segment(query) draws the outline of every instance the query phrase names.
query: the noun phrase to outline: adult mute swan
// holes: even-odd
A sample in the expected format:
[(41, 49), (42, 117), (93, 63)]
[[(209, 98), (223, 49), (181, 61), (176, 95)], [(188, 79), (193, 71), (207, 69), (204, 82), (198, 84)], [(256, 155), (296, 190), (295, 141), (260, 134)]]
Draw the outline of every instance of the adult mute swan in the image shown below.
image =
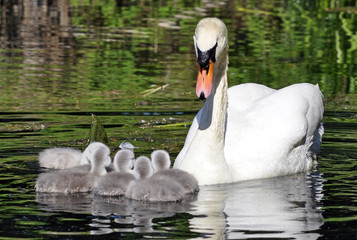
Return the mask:
[(323, 103), (323, 96), (318, 86), (306, 83), (296, 84), (277, 90), (262, 85), (249, 83), (238, 85), (227, 89), (228, 54), (227, 31), (225, 24), (217, 18), (205, 18), (200, 21), (195, 29), (194, 44), (199, 65), (196, 89), (197, 96), (202, 100), (206, 99), (205, 103), (194, 119), (188, 134), (183, 148), (175, 160), (174, 167), (187, 171), (195, 176), (200, 185), (219, 184), (251, 179), (265, 178), (296, 173), (311, 169), (313, 159), (319, 151), (323, 130), (322, 121), (324, 108)]

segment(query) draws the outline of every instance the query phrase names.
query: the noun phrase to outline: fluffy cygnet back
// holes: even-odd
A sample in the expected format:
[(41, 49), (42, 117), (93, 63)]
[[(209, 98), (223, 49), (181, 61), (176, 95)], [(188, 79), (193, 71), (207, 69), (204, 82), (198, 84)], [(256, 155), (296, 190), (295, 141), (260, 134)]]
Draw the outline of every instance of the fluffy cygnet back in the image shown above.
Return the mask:
[(106, 174), (105, 167), (111, 163), (110, 155), (109, 157), (110, 152), (109, 148), (105, 146), (98, 147), (93, 153), (90, 169), (90, 171), (85, 171), (81, 168), (76, 167), (67, 169), (57, 170), (50, 172), (40, 174), (36, 182), (35, 188), (37, 192), (62, 192), (66, 194), (70, 194), (80, 192), (90, 192), (92, 189), (96, 178)]
[(154, 150), (151, 155), (151, 159), (154, 171), (154, 172), (158, 172), (162, 170), (166, 170), (170, 168), (171, 163), (170, 161), (170, 157), (167, 151), (161, 150)]
[(154, 177), (161, 181), (176, 182), (182, 186), (185, 190), (185, 194), (195, 193), (199, 191), (199, 187), (198, 182), (194, 176), (182, 170), (178, 169), (169, 169), (170, 165), (170, 157), (168, 152), (164, 150), (156, 150), (152, 152), (151, 156), (153, 167), (155, 171)]
[(116, 154), (113, 162), (114, 168), (116, 172), (125, 173), (129, 173), (133, 174), (134, 159), (135, 159), (134, 153), (133, 151), (128, 149), (123, 149), (125, 150), (119, 150)]
[(146, 179), (151, 176), (153, 172), (152, 166), (149, 158), (142, 156), (140, 156), (140, 157), (136, 159), (134, 166), (134, 170), (133, 170), (136, 180), (130, 183), (127, 189), (125, 196), (132, 199), (141, 200), (145, 194), (146, 189), (145, 191), (144, 187)]
[(134, 174), (137, 180), (144, 180), (152, 175), (153, 171), (150, 159), (144, 156), (140, 156), (140, 157), (136, 159), (134, 166)]
[(80, 161), (82, 165), (85, 164), (91, 163), (94, 155), (94, 152), (99, 148), (104, 148), (108, 149), (110, 155), (110, 149), (104, 144), (100, 142), (91, 142), (83, 152), (81, 156), (81, 160)]
[(94, 155), (94, 151), (99, 147), (106, 147), (106, 145), (102, 143), (98, 142), (94, 142), (89, 144), (83, 153), (81, 151), (71, 148), (52, 148), (46, 149), (39, 154), (39, 162), (40, 166), (44, 168), (65, 169), (77, 166), (85, 165), (90, 164), (92, 159)]
[[(151, 168), (151, 164), (149, 159), (145, 157), (142, 158), (143, 162), (141, 163), (136, 163), (134, 169), (135, 175), (136, 173), (139, 179), (136, 181), (130, 184), (127, 191), (126, 197), (137, 200), (146, 201), (177, 201), (183, 199), (185, 196), (185, 190), (180, 184), (175, 181), (167, 181), (167, 179), (163, 179), (155, 177), (156, 174), (148, 176), (146, 173), (148, 168)], [(163, 161), (157, 163), (156, 168), (166, 168), (167, 166), (166, 159), (162, 158)], [(140, 157), (137, 161), (141, 160)]]
[(71, 148), (59, 148), (55, 147), (57, 148), (52, 148), (46, 149), (43, 151), (39, 153), (39, 163), (41, 167), (46, 168), (63, 169), (81, 165), (81, 158), (82, 154), (81, 151)]
[(101, 177), (96, 181), (94, 185), (93, 192), (95, 194), (106, 196), (117, 196), (124, 195), (128, 187), (129, 183), (135, 180), (135, 178), (132, 171), (134, 159), (134, 153), (130, 150), (121, 150), (116, 153), (114, 158), (113, 163), (115, 171), (109, 173)]

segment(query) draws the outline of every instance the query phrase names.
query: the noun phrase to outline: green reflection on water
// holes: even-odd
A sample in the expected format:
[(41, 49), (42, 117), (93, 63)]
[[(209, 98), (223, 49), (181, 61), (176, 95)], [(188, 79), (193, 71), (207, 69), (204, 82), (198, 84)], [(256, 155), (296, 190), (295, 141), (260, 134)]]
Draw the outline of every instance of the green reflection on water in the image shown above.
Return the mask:
[[(20, 48), (7, 48), (3, 45), (0, 56), (3, 60), (0, 66), (1, 102), (0, 111), (29, 111), (98, 110), (125, 109), (144, 99), (140, 92), (150, 88), (152, 84), (159, 85), (170, 84), (166, 91), (148, 99), (155, 103), (167, 99), (175, 99), (175, 108), (197, 110), (201, 104), (194, 104), (194, 82), (196, 71), (192, 39), (195, 25), (203, 14), (194, 14), (202, 4), (195, 2), (190, 4), (184, 1), (161, 3), (146, 3), (117, 5), (117, 1), (71, 1), (65, 9), (54, 9), (50, 11), (63, 11), (64, 17), (58, 20), (51, 31), (51, 37), (37, 35), (38, 31), (31, 32), (34, 27), (26, 22), (30, 20), (37, 22), (41, 26), (37, 16), (30, 16), (16, 23), (25, 30), (19, 33), (19, 38), (8, 37), (7, 44), (14, 44)], [(219, 16), (226, 22), (229, 31), (230, 59), (230, 85), (246, 82), (257, 82), (276, 88), (299, 82), (318, 83), (326, 96), (333, 101), (333, 95), (346, 96), (355, 95), (356, 72), (356, 12), (344, 8), (343, 3), (336, 4), (329, 1), (310, 2), (280, 1), (247, 1), (249, 2), (230, 1), (228, 13), (224, 6), (204, 11), (205, 14)]]

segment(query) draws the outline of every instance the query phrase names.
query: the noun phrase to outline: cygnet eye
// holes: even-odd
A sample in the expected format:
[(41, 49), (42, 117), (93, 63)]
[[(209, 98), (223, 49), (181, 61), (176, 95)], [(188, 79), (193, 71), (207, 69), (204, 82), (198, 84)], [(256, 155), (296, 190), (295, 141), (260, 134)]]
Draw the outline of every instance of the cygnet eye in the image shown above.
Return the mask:
[(130, 170), (133, 170), (134, 168), (134, 162), (135, 164), (134, 160), (136, 159), (131, 159), (129, 167)]

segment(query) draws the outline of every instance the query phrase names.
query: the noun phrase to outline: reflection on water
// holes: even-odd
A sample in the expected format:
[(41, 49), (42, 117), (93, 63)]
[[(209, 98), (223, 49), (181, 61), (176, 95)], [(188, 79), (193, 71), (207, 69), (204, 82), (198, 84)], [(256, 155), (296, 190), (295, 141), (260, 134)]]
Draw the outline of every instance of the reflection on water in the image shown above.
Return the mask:
[(91, 234), (103, 234), (115, 232), (132, 232), (150, 234), (156, 232), (170, 233), (176, 229), (159, 228), (160, 223), (157, 219), (169, 219), (179, 214), (186, 214), (185, 218), (189, 220), (189, 229), (211, 239), (221, 239), (225, 236), (232, 239), (241, 238), (267, 238), (271, 237), (278, 238), (317, 239), (320, 234), (316, 232), (323, 223), (321, 202), (323, 186), (323, 180), (318, 172), (308, 175), (300, 175), (250, 181), (233, 184), (202, 187), (197, 197), (177, 203), (155, 203), (135, 201), (122, 198), (107, 198), (95, 197), (91, 194), (84, 194), (69, 196), (62, 194), (52, 194), (36, 193), (36, 200), (40, 209), (51, 212), (90, 213), (94, 216), (89, 224), (91, 228)]
[[(168, 219), (173, 217), (177, 214), (181, 214), (180, 217), (185, 219), (193, 217), (187, 213), (192, 207), (191, 203), (196, 199), (190, 198), (178, 203), (174, 202), (155, 202), (149, 203), (124, 198), (105, 197), (95, 196), (90, 193), (73, 195), (69, 196), (61, 193), (36, 193), (36, 201), (40, 204), (38, 209), (51, 212), (63, 212), (79, 214), (86, 214), (91, 213), (93, 216), (88, 224), (90, 227), (90, 235), (97, 235), (106, 234), (114, 232), (122, 233), (129, 232), (149, 234), (156, 232), (166, 233), (173, 232), (177, 226), (172, 225), (170, 229), (161, 229), (157, 227), (161, 224), (156, 219)], [(70, 232), (74, 235), (79, 232)], [(52, 234), (48, 230), (46, 234)], [(65, 233), (68, 229), (63, 229)], [(187, 229), (182, 229), (182, 231), (187, 231)]]
[(302, 175), (252, 181), (244, 182), (226, 186), (212, 187), (203, 188), (198, 197), (198, 201), (194, 203), (195, 207), (195, 213), (207, 215), (207, 218), (194, 218), (190, 220), (191, 225), (200, 229), (206, 229), (215, 235), (215, 239), (219, 239), (225, 235), (232, 239), (243, 238), (292, 238), (315, 239), (320, 235), (316, 233), (307, 234), (307, 232), (318, 230), (322, 223), (322, 213), (320, 200), (322, 196), (322, 178), (318, 175)]
[[(333, 97), (340, 94), (354, 94), (356, 90), (356, 40), (354, 27), (356, 23), (355, 12), (328, 1), (311, 2), (307, 1), (259, 1), (226, 1), (219, 3), (210, 1), (198, 2), (141, 2), (133, 3), (126, 1), (93, 2), (72, 0), (40, 1), (19, 0), (17, 1), (3, 1), (1, 5), (0, 40), (0, 99), (7, 104), (0, 105), (0, 110), (11, 111), (31, 110), (42, 111), (76, 110), (83, 111), (122, 109), (130, 109), (134, 103), (142, 101), (141, 92), (155, 85), (160, 86), (170, 84), (164, 93), (160, 92), (145, 102), (150, 106), (155, 104), (156, 108), (167, 109), (166, 100), (175, 101), (169, 108), (192, 110), (197, 110), (201, 104), (192, 100), (196, 68), (192, 38), (195, 26), (199, 19), (205, 16), (218, 16), (226, 22), (229, 32), (229, 50), (230, 60), (229, 79), (230, 85), (246, 82), (262, 83), (275, 88), (280, 88), (292, 83), (303, 82), (319, 83), (320, 87), (327, 97)], [(349, 102), (356, 99), (344, 99)]]

